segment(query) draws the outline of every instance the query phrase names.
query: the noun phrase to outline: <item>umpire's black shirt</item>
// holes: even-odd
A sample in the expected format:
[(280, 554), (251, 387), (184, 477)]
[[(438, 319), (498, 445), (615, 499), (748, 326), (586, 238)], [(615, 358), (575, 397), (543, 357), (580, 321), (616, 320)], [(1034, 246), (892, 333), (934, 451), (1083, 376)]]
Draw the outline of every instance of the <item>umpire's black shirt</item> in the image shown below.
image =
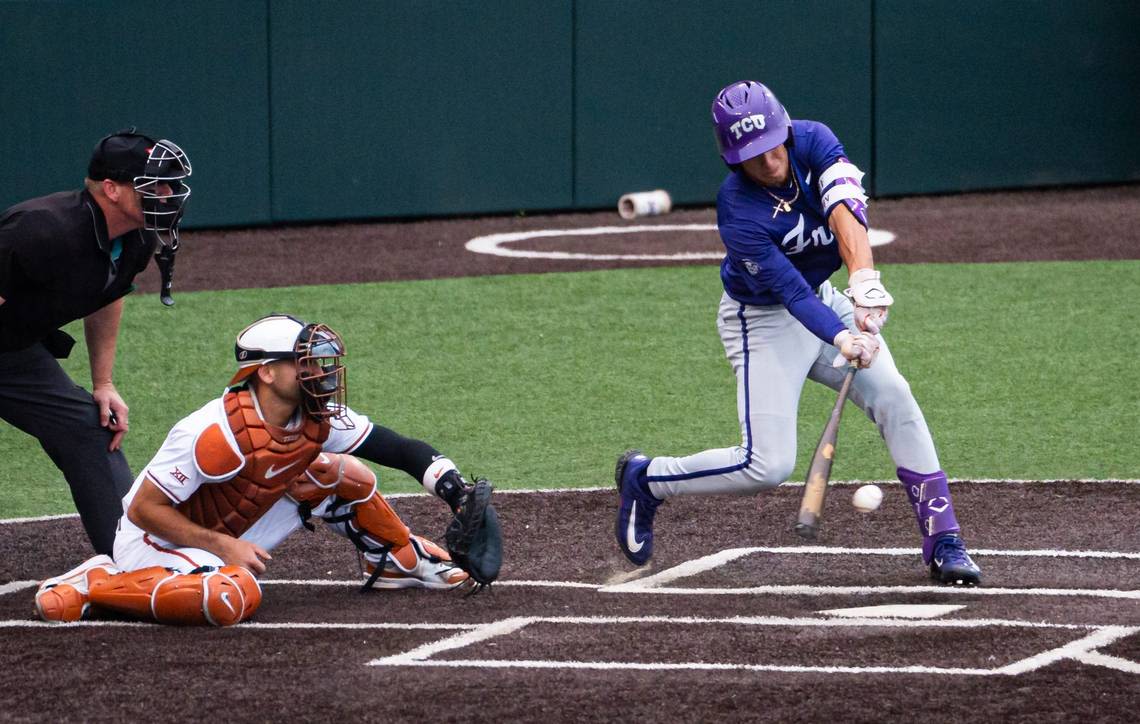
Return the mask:
[(44, 196), (15, 205), (0, 214), (0, 296), (7, 300), (0, 307), (0, 352), (19, 350), (43, 340), (67, 323), (85, 317), (129, 293), (135, 276), (145, 268), (155, 248), (156, 239), (138, 230), (127, 233), (117, 240), (109, 239), (104, 214), (88, 191), (83, 189)]

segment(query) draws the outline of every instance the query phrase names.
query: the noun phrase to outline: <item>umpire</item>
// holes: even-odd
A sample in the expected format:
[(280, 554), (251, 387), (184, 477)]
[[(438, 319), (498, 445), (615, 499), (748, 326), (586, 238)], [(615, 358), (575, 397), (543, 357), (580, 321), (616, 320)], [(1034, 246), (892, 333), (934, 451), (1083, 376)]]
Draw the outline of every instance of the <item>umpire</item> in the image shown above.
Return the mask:
[[(64, 476), (95, 552), (111, 555), (122, 499), (133, 480), (120, 444), (129, 427), (128, 408), (113, 384), (112, 373), (124, 296), (134, 290), (133, 278), (146, 267), (153, 253), (172, 261), (184, 205), (191, 191), (183, 180), (191, 174), (190, 161), (178, 146), (167, 140), (153, 140), (132, 128), (102, 138), (93, 151), (83, 189), (56, 193), (17, 204), (0, 214), (0, 418), (36, 438)], [(82, 317), (93, 385), (91, 394), (74, 383), (56, 360), (68, 357), (75, 340), (59, 328)]]

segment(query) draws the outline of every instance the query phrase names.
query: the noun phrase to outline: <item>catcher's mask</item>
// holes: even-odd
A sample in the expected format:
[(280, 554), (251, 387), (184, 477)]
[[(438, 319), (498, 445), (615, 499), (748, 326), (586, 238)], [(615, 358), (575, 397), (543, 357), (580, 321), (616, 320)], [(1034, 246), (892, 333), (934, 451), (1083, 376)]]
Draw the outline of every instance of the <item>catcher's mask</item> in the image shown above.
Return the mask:
[(337, 333), (324, 324), (309, 324), (289, 315), (275, 314), (258, 320), (243, 330), (237, 337), (234, 353), (240, 368), (230, 381), (230, 386), (238, 385), (253, 375), (260, 366), (279, 360), (294, 360), (297, 365), (297, 377), (302, 393), (302, 408), (308, 416), (317, 420), (329, 420), (331, 425), (339, 429), (351, 429), (355, 426), (345, 414), (347, 409), (346, 368), (343, 362), (345, 352), (344, 343)]
[(304, 393), (304, 403), (307, 414), (316, 419), (341, 418), (351, 426), (350, 421), (342, 417), (346, 409), (346, 370), (343, 360), (345, 352), (343, 341), (337, 333), (324, 324), (310, 324), (305, 327), (297, 338), (295, 350), (297, 355), (298, 379)]
[(154, 233), (163, 246), (177, 249), (179, 238), (178, 229), (191, 188), (184, 181), (192, 172), (190, 161), (182, 149), (169, 140), (156, 140), (138, 132), (132, 127), (104, 137), (97, 145), (89, 162), (88, 177), (94, 180), (109, 179), (123, 183), (131, 183), (135, 191), (140, 194), (145, 229)]

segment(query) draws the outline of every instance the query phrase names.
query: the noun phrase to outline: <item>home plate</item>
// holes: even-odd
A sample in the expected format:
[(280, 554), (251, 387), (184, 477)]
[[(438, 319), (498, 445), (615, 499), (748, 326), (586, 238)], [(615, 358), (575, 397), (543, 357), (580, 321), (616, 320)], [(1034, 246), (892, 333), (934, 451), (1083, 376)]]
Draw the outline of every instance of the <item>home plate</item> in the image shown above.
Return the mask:
[(966, 607), (965, 605), (907, 604), (894, 604), (852, 608), (825, 610), (818, 613), (835, 616), (859, 618), (896, 618), (925, 619), (936, 618)]

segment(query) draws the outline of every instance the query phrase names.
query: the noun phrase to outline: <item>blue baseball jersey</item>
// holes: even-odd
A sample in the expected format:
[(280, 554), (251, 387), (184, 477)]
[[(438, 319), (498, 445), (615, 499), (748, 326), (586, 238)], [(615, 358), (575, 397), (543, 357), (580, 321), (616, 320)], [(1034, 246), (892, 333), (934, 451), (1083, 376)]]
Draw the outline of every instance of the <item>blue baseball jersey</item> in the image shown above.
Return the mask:
[[(842, 188), (862, 190), (855, 178), (832, 179), (836, 172), (827, 173), (830, 168), (852, 168), (847, 163), (843, 147), (831, 130), (823, 123), (794, 119), (791, 130), (793, 141), (787, 148), (795, 183), (786, 188), (763, 187), (752, 181), (742, 170), (730, 173), (721, 186), (717, 198), (717, 216), (719, 232), (727, 252), (721, 266), (721, 276), (725, 291), (735, 300), (750, 305), (783, 305), (816, 336), (830, 343), (844, 327), (836, 314), (819, 300), (815, 290), (843, 265), (836, 237), (827, 224), (827, 214), (838, 202), (832, 201), (825, 206), (820, 181), (825, 180), (828, 191), (834, 182), (852, 184)], [(791, 201), (791, 211), (776, 211), (779, 200)], [(800, 195), (793, 201), (796, 183)]]

